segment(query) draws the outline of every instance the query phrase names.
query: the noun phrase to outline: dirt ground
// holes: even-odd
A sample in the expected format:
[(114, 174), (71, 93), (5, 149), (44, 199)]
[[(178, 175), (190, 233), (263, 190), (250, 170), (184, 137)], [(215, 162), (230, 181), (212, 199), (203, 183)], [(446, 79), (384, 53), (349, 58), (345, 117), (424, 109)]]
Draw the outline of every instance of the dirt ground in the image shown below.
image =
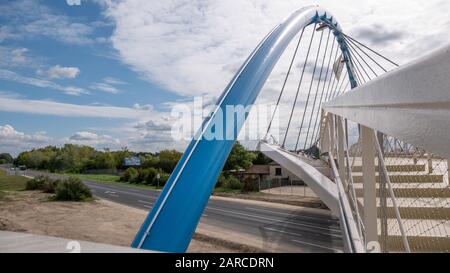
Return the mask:
[[(125, 246), (129, 246), (133, 238), (148, 212), (138, 209), (132, 208), (104, 200), (97, 200), (89, 202), (60, 202), (48, 201), (49, 194), (37, 192), (24, 191), (8, 193), (7, 197), (0, 201), (0, 230), (26, 232), (34, 234), (51, 236)], [(188, 252), (235, 252), (237, 251), (223, 246), (200, 235), (196, 234), (189, 247)]]

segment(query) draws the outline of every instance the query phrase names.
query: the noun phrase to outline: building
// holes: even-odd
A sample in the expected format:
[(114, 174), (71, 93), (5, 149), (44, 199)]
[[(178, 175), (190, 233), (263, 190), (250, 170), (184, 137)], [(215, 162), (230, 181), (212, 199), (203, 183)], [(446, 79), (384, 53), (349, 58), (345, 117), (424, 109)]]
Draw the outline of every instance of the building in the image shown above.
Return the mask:
[(274, 184), (291, 185), (303, 185), (304, 183), (296, 176), (275, 162), (265, 165), (253, 165), (245, 171), (239, 171), (235, 172), (235, 176), (243, 182), (247, 177), (251, 177), (257, 179), (260, 183), (265, 182), (270, 182)]

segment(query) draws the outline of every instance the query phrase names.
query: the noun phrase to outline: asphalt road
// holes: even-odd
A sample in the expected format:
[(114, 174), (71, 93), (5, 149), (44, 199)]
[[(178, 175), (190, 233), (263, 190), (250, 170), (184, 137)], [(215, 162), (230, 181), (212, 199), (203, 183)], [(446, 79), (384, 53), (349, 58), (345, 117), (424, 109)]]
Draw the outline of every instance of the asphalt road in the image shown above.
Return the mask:
[[(219, 227), (223, 229), (253, 236), (262, 239), (264, 243), (271, 244), (271, 251), (318, 252), (341, 252), (343, 248), (342, 238), (338, 219), (330, 215), (319, 213), (314, 209), (301, 209), (295, 210), (262, 206), (258, 204), (245, 204), (231, 200), (224, 200), (210, 199), (201, 219), (202, 223)], [(159, 195), (159, 191), (147, 189), (142, 189), (125, 185), (114, 185), (87, 180), (83, 181), (92, 191), (96, 197), (141, 209), (150, 210)], [(40, 174), (39, 172), (28, 170), (26, 175), (33, 176)]]

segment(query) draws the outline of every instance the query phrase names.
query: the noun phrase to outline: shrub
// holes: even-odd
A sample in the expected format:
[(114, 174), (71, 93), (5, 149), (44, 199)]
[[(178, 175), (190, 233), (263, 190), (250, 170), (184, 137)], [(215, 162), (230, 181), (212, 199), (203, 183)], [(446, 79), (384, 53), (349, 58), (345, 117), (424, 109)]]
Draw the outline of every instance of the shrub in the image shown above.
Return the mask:
[(61, 181), (57, 179), (58, 180), (47, 179), (42, 186), (42, 191), (45, 193), (55, 193), (58, 185)]
[(39, 176), (38, 176), (33, 179), (27, 181), (26, 186), (26, 190), (43, 190), (44, 188), (44, 184), (48, 181), (50, 181), (50, 178), (47, 176), (41, 175)]
[(154, 184), (154, 183), (156, 179), (156, 175), (157, 177), (158, 171), (154, 168), (147, 168), (149, 169), (145, 169), (146, 173), (146, 176), (144, 180), (143, 178), (144, 183), (149, 184), (149, 185)]
[(259, 191), (259, 187), (258, 178), (253, 177), (249, 176), (250, 177), (246, 177), (243, 182), (243, 191), (246, 192), (255, 192)]
[(70, 177), (58, 183), (56, 189), (56, 193), (55, 200), (64, 201), (83, 201), (87, 199), (92, 197), (92, 193), (88, 187), (84, 185), (80, 179), (75, 177)]
[(137, 181), (139, 174), (137, 170), (135, 168), (131, 167), (127, 169), (126, 170), (122, 175), (120, 179), (122, 181), (124, 181), (132, 183), (138, 182)]
[(223, 186), (226, 180), (226, 178), (224, 174), (222, 173), (221, 173), (216, 183), (215, 187), (218, 188)]
[(165, 173), (161, 173), (163, 174), (160, 174), (160, 178), (159, 181), (156, 179), (155, 178), (154, 182), (155, 180), (154, 185), (158, 185), (158, 183), (160, 187), (164, 187), (168, 180), (170, 176), (170, 174)]
[(236, 190), (242, 189), (242, 185), (240, 181), (235, 177), (231, 175), (224, 181), (222, 186), (225, 188)]

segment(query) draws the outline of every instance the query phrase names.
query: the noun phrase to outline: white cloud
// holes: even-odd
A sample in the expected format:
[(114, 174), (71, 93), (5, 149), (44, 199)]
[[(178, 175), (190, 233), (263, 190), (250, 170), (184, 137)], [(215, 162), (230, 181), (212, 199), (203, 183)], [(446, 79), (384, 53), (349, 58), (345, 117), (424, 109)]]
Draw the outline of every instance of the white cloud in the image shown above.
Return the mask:
[[(50, 78), (55, 79), (60, 79), (64, 78), (73, 79), (77, 77), (80, 73), (80, 69), (76, 67), (63, 67), (59, 65), (55, 65), (46, 71), (46, 73)], [(42, 71), (39, 72), (42, 74)]]
[(126, 84), (125, 82), (120, 80), (113, 77), (105, 77), (102, 81), (102, 82), (92, 84), (90, 88), (94, 90), (98, 90), (109, 93), (114, 94), (120, 93), (121, 91), (115, 86), (119, 85), (123, 85)]
[(61, 91), (65, 93), (65, 94), (78, 96), (84, 94), (88, 94), (88, 92), (82, 88), (71, 86), (63, 86), (48, 80), (41, 79), (30, 77), (26, 77), (19, 74), (10, 70), (0, 69), (0, 79), (7, 80), (42, 88), (46, 88)]
[(0, 126), (0, 141), (2, 144), (15, 142), (36, 143), (41, 143), (46, 141), (49, 139), (46, 135), (45, 132), (41, 132), (31, 135), (26, 134), (22, 132), (17, 131), (10, 125), (7, 124), (3, 126)]
[(105, 144), (109, 148), (115, 148), (120, 147), (120, 143), (121, 144), (119, 140), (108, 135), (99, 135), (95, 133), (86, 131), (80, 131), (82, 132), (77, 132), (68, 138), (65, 139), (65, 142), (82, 145), (86, 145), (95, 147), (99, 147), (101, 145), (105, 146)]
[(19, 150), (30, 149), (36, 147), (44, 146), (51, 141), (51, 138), (47, 136), (45, 132), (39, 132), (32, 134), (27, 134), (16, 130), (13, 126), (7, 124), (0, 127), (0, 150), (4, 152), (10, 152), (14, 154)]
[(0, 111), (9, 112), (35, 114), (50, 115), (66, 117), (89, 117), (121, 119), (125, 119), (140, 120), (158, 114), (151, 111), (132, 108), (108, 106), (97, 106), (72, 104), (52, 101), (38, 100), (33, 100), (14, 98), (10, 96), (0, 96)]
[[(254, 0), (205, 1), (199, 0), (186, 2), (181, 0), (168, 1), (146, 0), (130, 0), (116, 1), (103, 1), (106, 8), (105, 14), (116, 23), (116, 28), (111, 39), (113, 45), (118, 51), (122, 60), (149, 80), (160, 84), (173, 91), (183, 95), (196, 95), (204, 93), (219, 94), (245, 59), (269, 30), (292, 12), (304, 6), (319, 4), (328, 9), (337, 16), (345, 31), (356, 36), (387, 55), (402, 63), (411, 60), (448, 40), (447, 32), (449, 24), (446, 14), (450, 7), (450, 2), (437, 0), (425, 1), (394, 1), (386, 0), (378, 1), (372, 0), (355, 2), (350, 0), (338, 1), (325, 0), (300, 2), (293, 0), (280, 1)], [(431, 14), (436, 18), (443, 18), (439, 23), (429, 19)], [(369, 30), (371, 38), (366, 38)]]
[(89, 88), (96, 90), (98, 90), (109, 93), (116, 94), (120, 92), (117, 88), (109, 84), (105, 83), (95, 83)]
[(74, 6), (74, 5), (78, 6), (81, 5), (81, 0), (66, 0), (66, 3), (70, 6)]
[[(91, 44), (105, 41), (100, 37), (95, 37), (96, 28), (83, 21), (77, 20), (67, 16), (57, 13), (57, 11), (37, 1), (29, 0), (19, 0), (17, 1), (3, 1), (0, 5), (0, 13), (7, 24), (0, 29), (0, 40), (15, 39), (27, 39), (35, 37), (45, 37), (66, 43), (81, 45)], [(71, 3), (76, 4), (81, 1), (76, 1), (72, 0)]]
[[(360, 1), (344, 0), (340, 1), (322, 0), (307, 1), (231, 0), (226, 1), (200, 0), (188, 1), (178, 0), (168, 1), (146, 0), (103, 1), (105, 9), (105, 15), (115, 23), (116, 28), (111, 38), (112, 45), (117, 50), (122, 61), (127, 64), (149, 81), (158, 83), (170, 90), (184, 96), (207, 94), (216, 97), (221, 93), (237, 70), (256, 46), (271, 29), (294, 11), (305, 6), (318, 4), (332, 12), (340, 23), (344, 31), (397, 62), (401, 64), (411, 61), (450, 41), (448, 34), (450, 23), (447, 14), (450, 7), (450, 1), (434, 0), (427, 1), (413, 0), (372, 0)], [(295, 44), (291, 43), (262, 90), (256, 102), (268, 104), (276, 102)], [(300, 72), (299, 64), (295, 65), (280, 105), (288, 111), (279, 114), (282, 123), (288, 120)], [(292, 129), (288, 137), (288, 143), (295, 143), (304, 106), (308, 90), (306, 85), (301, 88), (293, 122), (297, 127)], [(307, 45), (303, 45), (299, 53), (299, 60), (304, 59)], [(431, 14), (433, 18), (442, 18), (439, 23), (430, 19)], [(305, 77), (309, 79), (312, 69), (308, 69)], [(287, 124), (280, 124), (282, 130)]]
[(20, 47), (6, 45), (2, 45), (0, 40), (0, 67), (9, 68), (16, 68), (35, 69), (39, 68), (44, 59), (43, 57), (39, 57), (33, 54), (29, 48), (24, 47)]
[(61, 146), (67, 143), (82, 145), (86, 145), (100, 149), (105, 148), (116, 149), (120, 149), (122, 144), (121, 141), (108, 135), (102, 135), (92, 132), (85, 131), (77, 132), (71, 136), (57, 139), (49, 137), (45, 132), (37, 132), (28, 134), (17, 130), (11, 125), (7, 124), (5, 125), (0, 125), (0, 152), (8, 152), (16, 155), (22, 151), (48, 146), (48, 145)]
[(106, 77), (103, 79), (103, 83), (104, 82), (111, 85), (122, 85), (127, 83), (119, 79), (112, 77)]

